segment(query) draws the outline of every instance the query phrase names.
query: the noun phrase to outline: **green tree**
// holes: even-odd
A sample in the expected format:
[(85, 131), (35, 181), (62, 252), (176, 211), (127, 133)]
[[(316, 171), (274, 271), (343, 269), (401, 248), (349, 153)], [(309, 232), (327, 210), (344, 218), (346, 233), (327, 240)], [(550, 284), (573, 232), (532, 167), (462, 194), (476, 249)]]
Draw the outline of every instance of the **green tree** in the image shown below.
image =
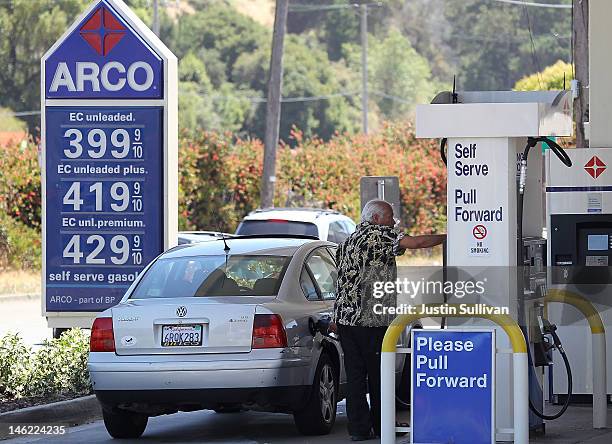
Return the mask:
[[(280, 138), (287, 141), (294, 125), (303, 130), (306, 136), (317, 135), (325, 139), (329, 138), (337, 131), (354, 131), (359, 120), (358, 110), (354, 101), (358, 101), (358, 97), (354, 97), (355, 90), (349, 92), (346, 88), (350, 86), (349, 77), (341, 73), (346, 68), (339, 64), (333, 64), (329, 62), (326, 52), (315, 43), (310, 46), (304, 44), (298, 36), (289, 35), (285, 42), (283, 85), (283, 97), (324, 97), (323, 99), (291, 102), (283, 102), (281, 110)], [(244, 53), (237, 60), (232, 75), (238, 87), (262, 92), (263, 96), (267, 96), (267, 82), (270, 52), (270, 41), (252, 53)], [(265, 120), (260, 117), (265, 114), (265, 103), (260, 103), (253, 117), (245, 126), (245, 130), (259, 137), (263, 137)]]
[[(369, 50), (371, 61), (369, 77), (375, 100), (383, 115), (387, 118), (393, 120), (406, 116), (409, 112), (413, 111), (416, 104), (430, 101), (435, 92), (428, 61), (417, 53), (408, 40), (397, 29), (392, 29), (384, 40), (371, 39)], [(389, 95), (401, 98), (401, 101), (384, 96)]]
[[(0, 90), (3, 94), (0, 98), (0, 105), (17, 111), (36, 110), (40, 108), (40, 60), (42, 56), (62, 34), (89, 2), (88, 0), (58, 0), (54, 1), (42, 0), (11, 0), (0, 2), (0, 75)], [(24, 117), (31, 131), (39, 125), (38, 116)]]
[[(535, 8), (478, 0), (453, 1), (446, 0), (445, 14), (451, 30), (446, 37), (449, 45), (456, 59), (455, 68), (460, 80), (459, 88), (468, 90), (483, 90), (510, 89), (518, 79), (529, 73), (536, 72), (558, 60), (568, 60), (570, 55), (569, 35), (571, 31), (571, 13), (568, 9)], [(571, 4), (571, 0), (563, 0), (556, 3)]]
[[(370, 94), (370, 105), (375, 105), (373, 114), (379, 113), (381, 118), (385, 120), (395, 120), (408, 117), (414, 110), (416, 104), (429, 102), (435, 93), (440, 87), (438, 82), (433, 79), (427, 60), (416, 52), (407, 38), (402, 35), (398, 29), (392, 27), (385, 38), (378, 39), (370, 34), (368, 46), (368, 75)], [(361, 70), (360, 47), (353, 45), (345, 45), (343, 50), (352, 71), (357, 73)], [(361, 88), (359, 82), (356, 87)]]
[(545, 68), (542, 72), (535, 73), (524, 77), (515, 84), (514, 89), (520, 91), (547, 90), (560, 90), (568, 87), (573, 77), (573, 72), (571, 64), (559, 60), (554, 64)]

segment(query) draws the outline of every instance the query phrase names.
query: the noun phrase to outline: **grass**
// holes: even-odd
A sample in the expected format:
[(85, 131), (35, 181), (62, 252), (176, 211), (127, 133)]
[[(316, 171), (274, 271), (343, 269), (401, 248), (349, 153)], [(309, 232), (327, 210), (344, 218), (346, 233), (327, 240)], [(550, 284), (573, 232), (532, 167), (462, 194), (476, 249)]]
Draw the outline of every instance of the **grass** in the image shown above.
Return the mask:
[(272, 28), (274, 23), (274, 6), (275, 4), (273, 0), (232, 0), (232, 5), (241, 13), (248, 16), (257, 22), (267, 27)]
[(41, 294), (41, 278), (40, 271), (31, 271), (9, 270), (7, 271), (0, 271), (0, 295), (29, 294)]

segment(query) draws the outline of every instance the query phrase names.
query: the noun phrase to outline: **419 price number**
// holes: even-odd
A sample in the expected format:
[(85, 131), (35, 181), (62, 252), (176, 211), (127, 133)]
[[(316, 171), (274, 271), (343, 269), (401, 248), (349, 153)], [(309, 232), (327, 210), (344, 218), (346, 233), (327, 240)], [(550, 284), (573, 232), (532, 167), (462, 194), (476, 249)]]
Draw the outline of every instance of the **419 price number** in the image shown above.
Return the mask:
[[(133, 182), (131, 187), (125, 182), (106, 183), (99, 182), (95, 182), (88, 187), (84, 184), (86, 190), (93, 194), (94, 198), (94, 210), (99, 212), (104, 210), (104, 190), (110, 195), (110, 209), (114, 212), (121, 212), (125, 211), (131, 207), (132, 211), (139, 212), (143, 210), (142, 190), (142, 186), (140, 182)], [(82, 206), (85, 205), (85, 201), (82, 197), (82, 183), (77, 181), (72, 183), (64, 195), (62, 204), (72, 206), (74, 211), (80, 211)]]

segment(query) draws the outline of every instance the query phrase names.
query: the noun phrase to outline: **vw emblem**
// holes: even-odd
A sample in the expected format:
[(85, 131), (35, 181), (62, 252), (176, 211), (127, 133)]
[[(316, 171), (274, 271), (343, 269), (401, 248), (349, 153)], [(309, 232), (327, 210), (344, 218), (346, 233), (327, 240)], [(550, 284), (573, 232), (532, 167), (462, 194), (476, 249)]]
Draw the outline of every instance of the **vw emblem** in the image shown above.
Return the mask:
[(176, 311), (177, 316), (180, 317), (185, 317), (187, 313), (187, 310), (185, 306), (179, 306)]

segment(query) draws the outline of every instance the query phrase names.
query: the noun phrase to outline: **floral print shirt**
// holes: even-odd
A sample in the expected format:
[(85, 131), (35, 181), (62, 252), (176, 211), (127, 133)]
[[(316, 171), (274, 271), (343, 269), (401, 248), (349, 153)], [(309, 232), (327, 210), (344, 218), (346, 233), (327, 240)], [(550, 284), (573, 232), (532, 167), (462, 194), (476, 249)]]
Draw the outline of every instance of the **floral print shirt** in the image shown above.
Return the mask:
[(375, 327), (388, 326), (393, 319), (393, 315), (375, 314), (374, 308), (377, 303), (385, 307), (396, 305), (396, 293), (385, 293), (380, 297), (374, 297), (374, 282), (396, 281), (397, 271), (395, 257), (403, 253), (399, 246), (399, 240), (403, 237), (403, 233), (392, 227), (365, 222), (361, 222), (356, 229), (338, 248), (336, 252), (336, 261), (338, 268), (338, 275), (336, 292), (337, 296), (334, 307), (334, 322), (341, 325)]

